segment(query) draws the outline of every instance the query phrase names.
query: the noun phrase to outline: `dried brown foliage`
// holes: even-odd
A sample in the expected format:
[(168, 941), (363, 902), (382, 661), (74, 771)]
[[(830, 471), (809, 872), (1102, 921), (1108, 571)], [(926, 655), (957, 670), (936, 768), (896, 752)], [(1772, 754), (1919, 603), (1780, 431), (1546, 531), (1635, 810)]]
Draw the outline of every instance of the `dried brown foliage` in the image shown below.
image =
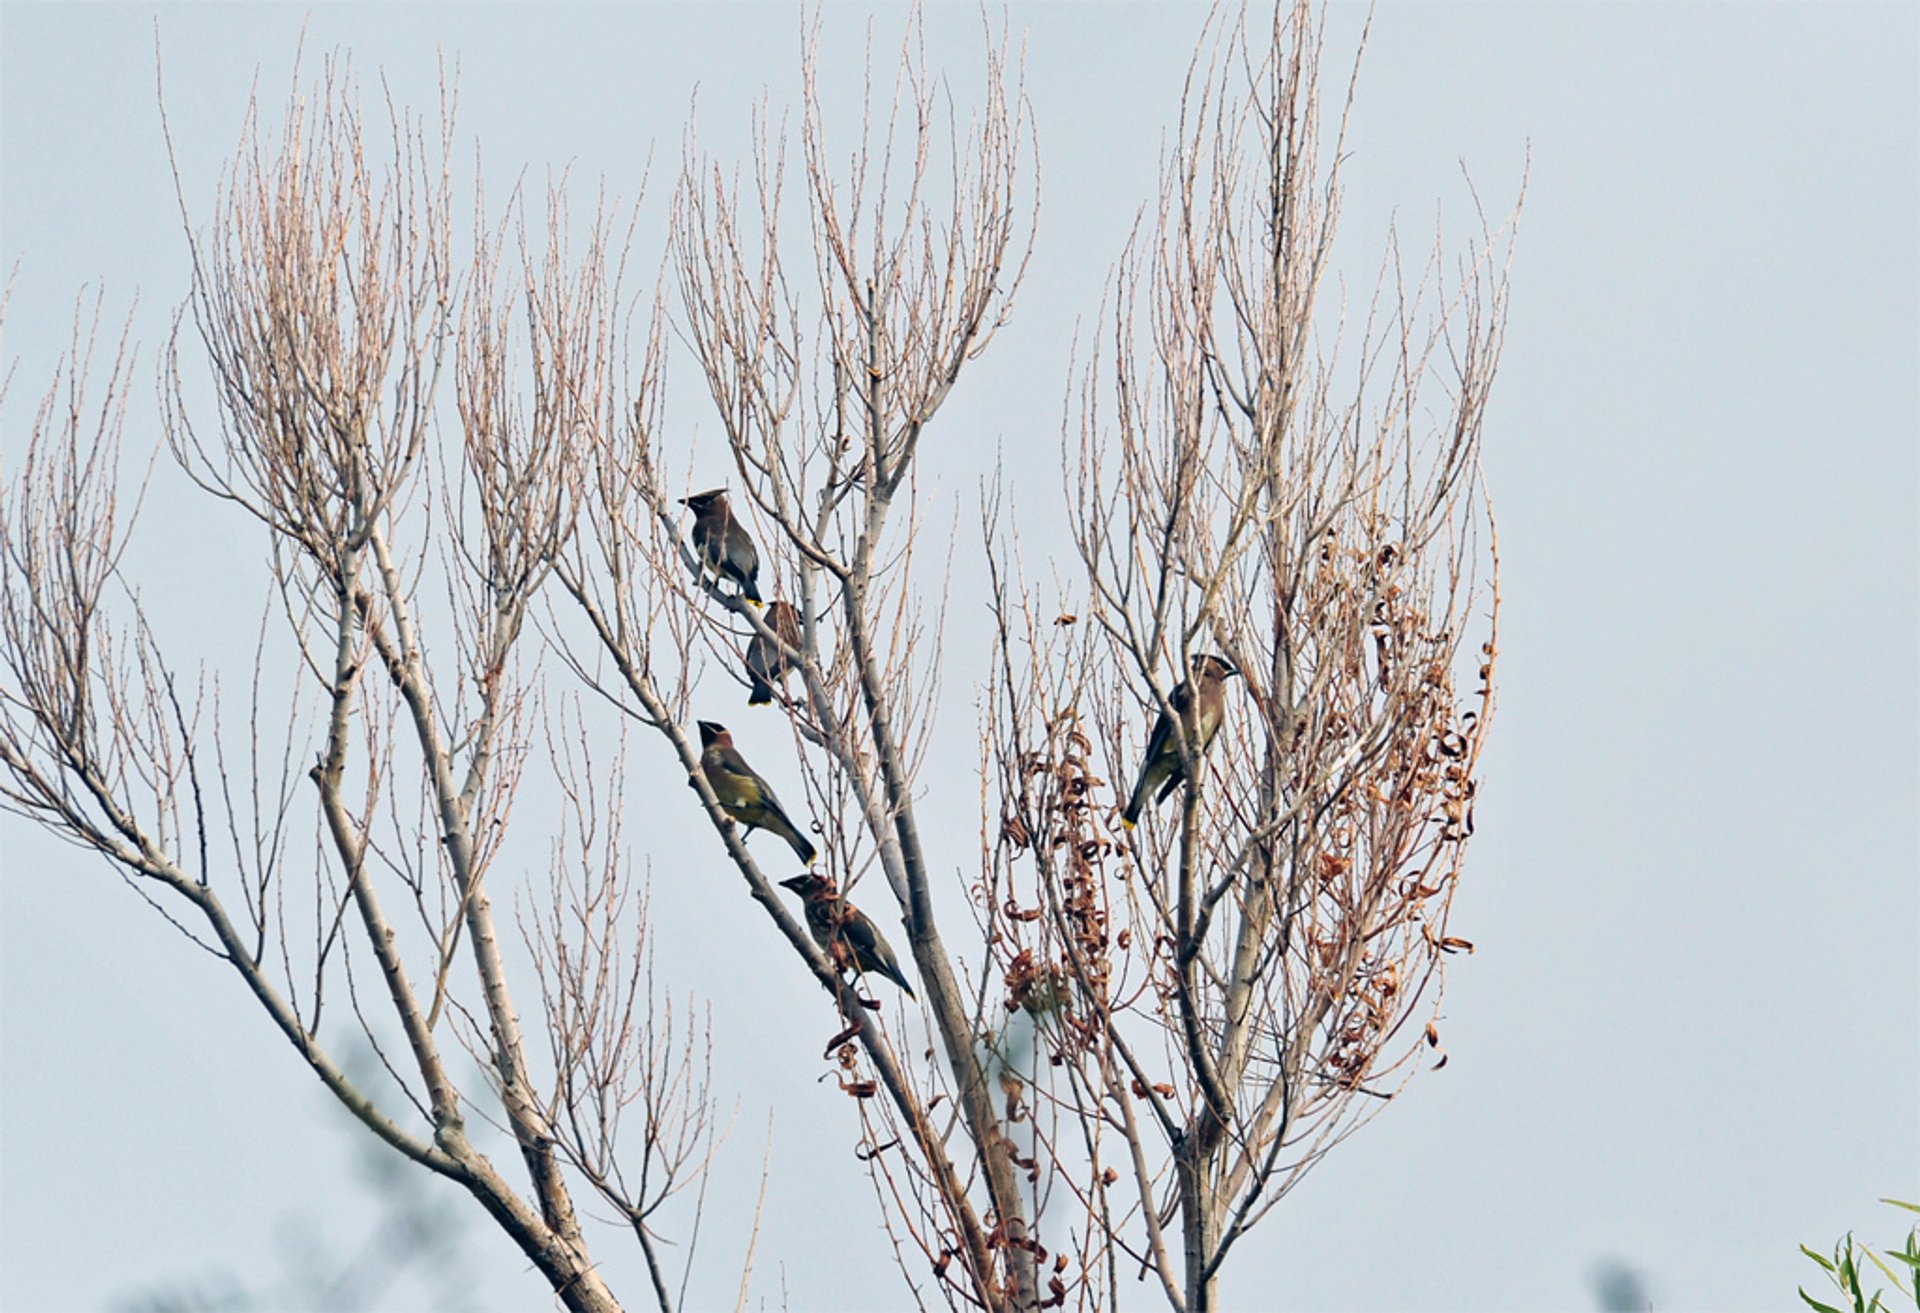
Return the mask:
[[(1051, 1104), (1050, 1168), (1100, 1233), (1083, 1258), (1089, 1284), (1122, 1266), (1155, 1274), (1175, 1308), (1211, 1308), (1225, 1255), (1313, 1164), (1402, 1087), (1420, 1053), (1434, 1046), (1442, 954), (1471, 946), (1448, 932), (1448, 910), (1472, 829), (1476, 765), (1491, 708), (1494, 641), (1493, 539), (1477, 477), (1481, 415), (1499, 355), (1506, 296), (1503, 234), (1488, 232), (1452, 281), (1442, 278), (1440, 252), (1410, 284), (1395, 254), (1346, 368), (1315, 307), (1338, 219), (1340, 142), (1320, 143), (1318, 17), (1299, 4), (1279, 11), (1269, 32), (1227, 17), (1210, 62), (1196, 63), (1156, 219), (1121, 260), (1101, 351), (1088, 370), (1066, 475), (1086, 589), (1063, 617), (1014, 580), (999, 581), (1002, 653), (987, 752), (1002, 811), (982, 884), (995, 953), (1035, 1034), (1034, 1100)], [(1243, 675), (1198, 784), (1128, 834), (1117, 824), (1150, 725), (1194, 653), (1224, 653)]]

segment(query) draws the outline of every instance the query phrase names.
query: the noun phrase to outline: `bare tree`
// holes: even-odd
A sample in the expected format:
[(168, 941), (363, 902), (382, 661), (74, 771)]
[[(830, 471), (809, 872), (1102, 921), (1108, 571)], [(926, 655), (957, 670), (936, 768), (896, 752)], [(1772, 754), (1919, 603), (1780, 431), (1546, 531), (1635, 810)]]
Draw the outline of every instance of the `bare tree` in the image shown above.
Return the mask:
[[(497, 923), (489, 888), (546, 707), (522, 658), (530, 607), (577, 522), (574, 446), (612, 401), (619, 293), (609, 217), (591, 225), (586, 256), (570, 259), (564, 201), (555, 196), (543, 231), (505, 224), (475, 236), (470, 260), (455, 259), (450, 109), (433, 128), (394, 112), (389, 141), (368, 138), (348, 69), (332, 61), (312, 95), (293, 99), (277, 142), (251, 123), (206, 231), (192, 238), (193, 292), (168, 353), (164, 427), (173, 456), (203, 491), (248, 513), (262, 529), (287, 642), (262, 639), (236, 741), (218, 671), (183, 677), (162, 653), (119, 566), (130, 518), (119, 513), (117, 463), (131, 363), (123, 345), (97, 402), (88, 398), (95, 331), (82, 331), (39, 410), (0, 518), (1, 794), (9, 808), (116, 863), (179, 929), (233, 968), (324, 1085), (393, 1150), (468, 1189), (571, 1309), (617, 1308), (588, 1249), (568, 1172), (628, 1217), (655, 1273), (660, 1306), (673, 1307), (652, 1241), (658, 1208), (699, 1174), (710, 1142), (704, 1022), (669, 1007), (644, 969), (646, 924), (617, 834), (597, 823), (577, 749), (560, 741), (553, 756), (577, 817), (555, 844), (555, 886), (527, 915), (544, 1017), (530, 1043), (515, 1003), (513, 951)], [(401, 1095), (375, 1099), (332, 1056), (341, 1023), (370, 1042)], [(190, 345), (205, 353), (220, 411), (212, 426), (186, 405), (181, 356)], [(432, 438), (445, 385), (454, 393), (457, 440), (441, 449)], [(503, 1133), (522, 1169), (503, 1169), (482, 1146)], [(638, 1104), (645, 1130), (615, 1144), (623, 1113)], [(284, 725), (273, 728), (273, 690), (284, 690)]]
[[(946, 951), (914, 800), (938, 650), (911, 588), (913, 461), (939, 402), (997, 324), (1023, 270), (1018, 172), (1025, 108), (1002, 55), (991, 58), (979, 127), (947, 129), (910, 39), (891, 107), (836, 172), (811, 60), (800, 145), (814, 267), (795, 269), (783, 245), (784, 138), (763, 119), (745, 193), (690, 146), (677, 201), (675, 259), (687, 329), (727, 440), (742, 514), (761, 537), (776, 597), (796, 604), (801, 637), (779, 639), (750, 598), (703, 570), (660, 472), (670, 464), (647, 417), (598, 451), (596, 537), (608, 555), (562, 572), (622, 678), (595, 681), (667, 737), (753, 894), (836, 999), (844, 1027), (829, 1046), (867, 1127), (862, 1149), (893, 1223), (930, 1261), (948, 1299), (995, 1309), (1112, 1302), (1123, 1264), (1155, 1274), (1174, 1308), (1209, 1308), (1225, 1255), (1309, 1167), (1395, 1091), (1436, 1038), (1440, 955), (1468, 947), (1446, 931), (1491, 699), (1492, 611), (1477, 653), (1467, 636), (1493, 545), (1476, 479), (1480, 416), (1498, 357), (1506, 287), (1494, 233), (1447, 288), (1435, 260), (1412, 286), (1394, 261), (1346, 374), (1316, 342), (1315, 299), (1338, 219), (1338, 144), (1321, 164), (1317, 89), (1321, 31), (1307, 6), (1288, 7), (1256, 38), (1229, 21), (1192, 79), (1155, 227), (1128, 252), (1116, 276), (1110, 364), (1090, 370), (1068, 472), (1087, 623), (1043, 608), (1013, 579), (999, 580), (999, 665), (983, 730), (987, 844), (978, 900), (989, 958), (971, 981)], [(940, 1062), (902, 1062), (903, 1027), (845, 987), (757, 867), (687, 732), (689, 622), (712, 667), (748, 670), (741, 649), (782, 652), (800, 687), (781, 693), (834, 887), (898, 910)], [(1093, 762), (1129, 776), (1141, 753), (1133, 726), (1173, 712), (1192, 656), (1225, 653), (1247, 684), (1215, 754), (1176, 734), (1186, 787), (1177, 822), (1122, 840)], [(1463, 655), (1478, 675), (1465, 701), (1454, 690)]]
[[(900, 1243), (922, 1254), (950, 1296), (989, 1307), (1035, 1307), (1041, 1295), (1020, 1172), (1007, 1146), (979, 1036), (987, 999), (957, 975), (936, 921), (930, 869), (915, 814), (914, 781), (927, 746), (938, 655), (910, 575), (916, 543), (914, 461), (942, 402), (1003, 321), (1032, 243), (1032, 154), (1027, 105), (1003, 43), (987, 52), (982, 105), (974, 122), (957, 127), (921, 51), (916, 17), (889, 98), (867, 86), (868, 120), (844, 170), (836, 167), (822, 106), (816, 30), (807, 47), (799, 156), (812, 261), (795, 262), (783, 220), (788, 144), (763, 108), (745, 192), (690, 139), (676, 199), (673, 252), (685, 330), (717, 412), (738, 481), (735, 513), (752, 521), (780, 596), (795, 608), (800, 642), (782, 641), (753, 603), (704, 569), (681, 524), (656, 415), (640, 407), (626, 430), (603, 433), (588, 475), (590, 532), (559, 572), (618, 678), (601, 677), (587, 652), (572, 653), (576, 669), (665, 737), (752, 894), (835, 999), (845, 1024), (829, 1047), (863, 1118), (863, 1152)], [(743, 672), (743, 644), (757, 640), (784, 654), (796, 691), (776, 695), (790, 716), (827, 865), (843, 895), (877, 870), (884, 900), (898, 908), (944, 1061), (930, 1067), (899, 1056), (900, 1032), (850, 989), (754, 859), (707, 775), (688, 725), (695, 652)], [(948, 1148), (955, 1119), (970, 1152), (957, 1158)]]
[[(1493, 701), (1493, 538), (1477, 476), (1481, 418), (1500, 352), (1506, 300), (1503, 236), (1490, 232), (1453, 276), (1439, 246), (1410, 280), (1397, 247), (1347, 362), (1315, 303), (1337, 228), (1346, 102), (1329, 149), (1323, 149), (1319, 93), (1324, 18), (1302, 3), (1279, 6), (1265, 30), (1231, 14), (1192, 71), (1156, 214), (1119, 263), (1103, 347), (1087, 370), (1066, 470), (1085, 617), (1055, 614), (1015, 580), (999, 587), (1000, 663), (987, 733), (1003, 811), (984, 858), (995, 956), (1048, 1061), (1035, 1067), (1042, 1139), (1100, 1240), (1159, 1281), (1173, 1308), (1213, 1309), (1226, 1255), (1319, 1158), (1389, 1100), (1432, 1048), (1443, 955), (1471, 947), (1446, 929), (1471, 827), (1476, 767)], [(1142, 731), (1157, 718), (1173, 730), (1180, 804), (1123, 830), (1100, 798), (1124, 799), (1143, 758)], [(1210, 752), (1181, 681), (1204, 656), (1224, 657), (1244, 683)]]
[[(1038, 220), (1036, 147), (1016, 56), (991, 33), (970, 118), (927, 63), (915, 14), (889, 84), (870, 81), (852, 149), (834, 134), (812, 29), (796, 140), (764, 104), (743, 174), (686, 141), (663, 280), (632, 333), (624, 275), (631, 238), (603, 206), (581, 231), (558, 190), (532, 236), (515, 201), (456, 262), (445, 114), (437, 137), (396, 114), (388, 173), (371, 163), (342, 71), (293, 109), (277, 153), (250, 137), (196, 259), (189, 323), (213, 366), (222, 424), (208, 437), (172, 388), (167, 434), (184, 469), (266, 528), (296, 684), (282, 760), (225, 748), (213, 689), (182, 690), (129, 596), (107, 609), (125, 536), (112, 493), (126, 362), (115, 361), (103, 408), (47, 402), (0, 524), (7, 682), (0, 745), (10, 805), (119, 863), (236, 968), (324, 1083), (395, 1149), (469, 1189), (573, 1308), (613, 1308), (572, 1197), (583, 1186), (633, 1233), (663, 1310), (682, 1299), (658, 1248), (661, 1208), (708, 1168), (714, 1141), (704, 1015), (657, 989), (620, 825), (622, 790), (574, 701), (542, 685), (525, 654), (536, 600), (557, 661), (680, 769), (745, 889), (831, 999), (826, 1049), (912, 1299), (997, 1310), (1117, 1306), (1127, 1285), (1151, 1278), (1175, 1310), (1213, 1309), (1225, 1258), (1310, 1166), (1394, 1095), (1431, 1051), (1444, 954), (1470, 947), (1448, 931), (1492, 697), (1495, 544), (1478, 477), (1479, 429), (1505, 326), (1505, 236), (1483, 222), (1471, 257), (1405, 271), (1397, 243), (1357, 336), (1316, 304), (1337, 227), (1344, 111), (1329, 149), (1320, 143), (1321, 18), (1297, 2), (1259, 28), (1219, 15), (1191, 75), (1158, 207), (1122, 258), (1066, 439), (1066, 506), (1079, 568), (1047, 592), (1028, 582), (996, 490), (984, 510), (995, 667), (982, 701), (980, 875), (962, 903), (917, 818), (943, 638), (916, 474), (943, 403), (1010, 314)], [(542, 741), (562, 803), (548, 887), (518, 895), (526, 969), (517, 972), (491, 911), (519, 784)], [(663, 378), (674, 316), (724, 438), (726, 498), (688, 480), (695, 454), (668, 441)], [(728, 680), (783, 713), (800, 767), (785, 810), (709, 717)], [(407, 1099), (376, 1107), (321, 1047), (320, 1005), (335, 980)], [(746, 837), (759, 824), (820, 855), (805, 903), (786, 900)], [(477, 1111), (522, 1157), (512, 1180), (466, 1134)], [(296, 857), (303, 744), (319, 842)], [(516, 1020), (514, 982), (538, 989), (545, 1044)], [(430, 438), (441, 383), (451, 384), (457, 442)], [(446, 1040), (480, 1060), (485, 1088), (460, 1085)], [(907, 970), (886, 971), (878, 939), (899, 925)]]

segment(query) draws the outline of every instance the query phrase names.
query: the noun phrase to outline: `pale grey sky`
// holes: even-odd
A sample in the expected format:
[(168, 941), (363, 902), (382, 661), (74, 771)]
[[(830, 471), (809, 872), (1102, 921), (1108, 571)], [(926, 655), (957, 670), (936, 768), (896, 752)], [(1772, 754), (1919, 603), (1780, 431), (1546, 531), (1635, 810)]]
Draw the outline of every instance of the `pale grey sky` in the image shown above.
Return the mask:
[[(1462, 162), (1491, 206), (1505, 205), (1532, 150), (1506, 355), (1485, 434), (1505, 565), (1500, 706), (1455, 925), (1480, 951), (1452, 965), (1443, 1012), (1451, 1060), (1333, 1154), (1236, 1255), (1227, 1290), (1236, 1308), (1589, 1308), (1588, 1271), (1605, 1254), (1643, 1268), (1660, 1309), (1788, 1307), (1813, 1272), (1795, 1246), (1894, 1236), (1898, 1219), (1875, 1198), (1920, 1194), (1920, 354), (1920, 10), (1911, 5), (1384, 4), (1376, 13), (1354, 127), (1339, 270), (1366, 286), (1390, 215), (1416, 230), (1467, 208)], [(22, 362), (4, 417), (10, 459), (84, 283), (105, 281), (114, 315), (137, 293), (145, 379), (188, 274), (155, 108), (155, 21), (189, 206), (203, 221), (256, 75), (270, 108), (283, 96), (302, 27), (309, 53), (345, 48), (402, 103), (432, 108), (437, 58), (459, 61), (462, 138), (480, 141), (494, 187), (563, 167), (629, 196), (651, 151), (657, 216), (696, 87), (705, 146), (737, 155), (753, 97), (794, 104), (799, 19), (792, 5), (29, 5), (0, 6), (0, 260), (20, 263), (5, 352)], [(353, 1183), (354, 1135), (227, 970), (186, 944), (108, 870), (6, 819), (0, 844), (0, 1308), (92, 1310), (145, 1287), (231, 1269), (251, 1283), (273, 1278), (278, 1233), (305, 1228), (343, 1250), (363, 1237), (369, 1204)], [(774, 1149), (754, 1290), (771, 1308), (898, 1307), (842, 1098), (817, 1083), (821, 1004), (697, 830), (661, 831), (654, 848), (655, 913), (679, 939), (662, 972), (714, 1003), (718, 1088), (739, 1100), (736, 1128), (716, 1167), (695, 1302), (731, 1304), (771, 1108)], [(969, 522), (978, 475), (1000, 448), (1019, 451), (1022, 507), (1048, 505), (1071, 348), (1153, 178), (1203, 12), (1197, 5), (1017, 5), (1044, 165), (1040, 242), (1012, 322), (946, 412), (935, 504)], [(259, 614), (252, 526), (177, 500), (164, 479), (136, 539), (146, 601), (190, 649), (244, 656)], [(490, 1310), (542, 1306), (540, 1282), (474, 1219), (474, 1294)], [(971, 7), (935, 5), (929, 45), (965, 104), (979, 41)], [(971, 756), (928, 773), (929, 814), (952, 798), (945, 837), (971, 870)], [(829, 75), (860, 77), (865, 8), (831, 6), (823, 43)], [(950, 634), (948, 719), (971, 715), (969, 630)], [(143, 457), (155, 438), (152, 387), (140, 386), (128, 446)], [(601, 1244), (617, 1287), (637, 1274), (618, 1240)], [(700, 425), (697, 386), (683, 369), (675, 412)], [(1361, 11), (1337, 9), (1337, 51)], [(1028, 558), (1057, 549), (1039, 526)]]

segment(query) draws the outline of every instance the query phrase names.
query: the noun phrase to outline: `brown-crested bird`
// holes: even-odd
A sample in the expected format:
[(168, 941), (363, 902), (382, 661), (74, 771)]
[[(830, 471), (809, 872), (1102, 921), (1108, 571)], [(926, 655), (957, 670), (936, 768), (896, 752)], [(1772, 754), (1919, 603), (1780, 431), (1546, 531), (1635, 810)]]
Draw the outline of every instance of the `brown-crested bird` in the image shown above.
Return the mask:
[(845, 898), (838, 894), (833, 880), (810, 872), (779, 882), (802, 897), (810, 934), (838, 969), (850, 965), (862, 973), (876, 973), (891, 979), (912, 998), (918, 998), (902, 971), (893, 952), (873, 922)]
[(746, 599), (758, 606), (762, 600), (757, 588), (758, 556), (754, 543), (731, 511), (724, 487), (689, 495), (681, 501), (694, 512), (691, 539), (697, 555), (703, 565), (718, 576), (735, 582)]
[(745, 827), (765, 829), (786, 841), (804, 863), (812, 864), (816, 853), (814, 846), (796, 827), (765, 780), (752, 770), (733, 744), (730, 732), (715, 722), (697, 721), (703, 748), (700, 766), (724, 812)]
[[(1190, 657), (1190, 677), (1175, 688), (1169, 700), (1173, 710), (1181, 719), (1191, 754), (1197, 759), (1207, 751), (1220, 726), (1224, 711), (1224, 681), (1240, 671), (1223, 657), (1205, 654)], [(1148, 739), (1143, 765), (1122, 821), (1130, 828), (1135, 826), (1150, 794), (1159, 789), (1155, 802), (1163, 801), (1187, 776), (1172, 718), (1163, 710)]]
[(798, 611), (785, 600), (775, 600), (767, 606), (764, 618), (767, 627), (779, 642), (756, 633), (746, 651), (745, 664), (751, 682), (749, 706), (763, 705), (772, 701), (777, 686), (781, 686), (793, 662), (780, 645), (798, 650), (802, 640)]

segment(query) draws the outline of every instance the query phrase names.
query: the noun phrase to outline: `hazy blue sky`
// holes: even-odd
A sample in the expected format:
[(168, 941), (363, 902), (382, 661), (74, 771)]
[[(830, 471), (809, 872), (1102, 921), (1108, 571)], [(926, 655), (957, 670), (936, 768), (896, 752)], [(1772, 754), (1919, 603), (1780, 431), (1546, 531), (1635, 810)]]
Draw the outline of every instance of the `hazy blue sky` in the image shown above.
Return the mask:
[[(1659, 1308), (1786, 1308), (1812, 1271), (1795, 1246), (1896, 1234), (1878, 1195), (1920, 1195), (1920, 262), (1920, 9), (1912, 5), (1387, 4), (1377, 11), (1355, 119), (1339, 269), (1365, 287), (1391, 214), (1417, 230), (1467, 207), (1462, 162), (1491, 205), (1505, 204), (1532, 149), (1508, 346), (1485, 437), (1505, 564), (1501, 703), (1455, 925), (1480, 951), (1452, 965), (1443, 1012), (1451, 1060), (1330, 1157), (1236, 1257), (1228, 1292), (1241, 1308), (1585, 1308), (1594, 1262), (1614, 1254), (1645, 1270)], [(480, 141), (495, 186), (563, 167), (629, 196), (651, 151), (658, 213), (696, 86), (705, 145), (738, 153), (753, 97), (794, 104), (799, 18), (791, 5), (132, 6), (7, 4), (0, 11), (0, 259), (20, 262), (5, 353), (22, 361), (4, 417), (10, 461), (84, 283), (104, 281), (117, 314), (138, 294), (143, 371), (128, 447), (143, 457), (156, 437), (150, 370), (188, 272), (155, 106), (155, 30), (188, 204), (202, 222), (256, 77), (271, 111), (285, 93), (296, 47), (346, 49), (404, 105), (433, 107), (437, 58), (459, 61), (462, 136)], [(228, 971), (184, 942), (109, 871), (6, 819), (0, 843), (0, 1308), (96, 1308), (144, 1287), (226, 1271), (269, 1282), (288, 1230), (349, 1248), (372, 1220), (347, 1125)], [(718, 1162), (695, 1292), (730, 1306), (771, 1108), (771, 1178), (754, 1291), (772, 1307), (898, 1306), (843, 1098), (817, 1083), (822, 1006), (697, 829), (651, 832), (657, 917), (677, 936), (662, 971), (714, 1003), (718, 1088), (739, 1098), (737, 1128)], [(962, 384), (931, 471), (937, 516), (971, 517), (978, 475), (1001, 448), (1020, 452), (1022, 506), (1048, 507), (1071, 347), (1143, 202), (1204, 15), (1198, 5), (1018, 5), (1044, 170), (1040, 242), (1011, 326)], [(146, 599), (180, 641), (231, 661), (258, 621), (257, 534), (162, 485), (136, 539)], [(540, 1307), (543, 1292), (474, 1210), (473, 1293), (491, 1310)], [(936, 834), (972, 869), (972, 748), (925, 778)], [(966, 104), (979, 43), (972, 9), (935, 5), (929, 46)], [(823, 44), (830, 81), (859, 79), (865, 9), (831, 6)], [(979, 658), (965, 624), (951, 634), (946, 719), (964, 726)], [(683, 367), (676, 412), (715, 436)], [(618, 1288), (637, 1272), (611, 1235), (599, 1245)], [(1338, 52), (1361, 11), (1336, 9)], [(1027, 555), (1059, 549), (1040, 522)]]

